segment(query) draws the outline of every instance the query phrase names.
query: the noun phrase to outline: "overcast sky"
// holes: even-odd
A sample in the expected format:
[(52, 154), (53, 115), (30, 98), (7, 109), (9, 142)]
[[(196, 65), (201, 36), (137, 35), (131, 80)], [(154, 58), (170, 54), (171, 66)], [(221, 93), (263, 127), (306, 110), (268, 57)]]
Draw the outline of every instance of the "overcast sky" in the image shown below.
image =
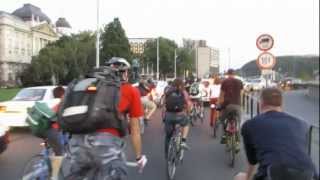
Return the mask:
[[(260, 52), (256, 47), (255, 43), (256, 39), (260, 34), (265, 33), (271, 34), (275, 40), (274, 48), (269, 51), (275, 55), (297, 55), (314, 54), (319, 55), (319, 0), (100, 0), (100, 21), (101, 25), (109, 23), (115, 17), (119, 17), (128, 37), (154, 37), (161, 36), (173, 39), (180, 45), (182, 45), (182, 38), (201, 39), (207, 40), (207, 45), (220, 49), (220, 64), (223, 70), (228, 68), (228, 48), (230, 48), (231, 68), (238, 68), (247, 62), (257, 57)], [(96, 29), (96, 0), (0, 0), (0, 10), (11, 12), (20, 7), (25, 3), (30, 3), (37, 6), (55, 22), (57, 18), (62, 16), (66, 18), (73, 28), (74, 33), (80, 30), (92, 30)]]

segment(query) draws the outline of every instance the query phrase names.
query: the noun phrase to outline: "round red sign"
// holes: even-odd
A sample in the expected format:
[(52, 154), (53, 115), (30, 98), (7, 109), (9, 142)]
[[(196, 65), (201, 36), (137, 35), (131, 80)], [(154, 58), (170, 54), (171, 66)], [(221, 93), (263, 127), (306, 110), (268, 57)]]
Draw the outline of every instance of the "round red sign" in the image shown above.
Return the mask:
[(258, 57), (256, 61), (257, 64), (260, 69), (271, 69), (275, 66), (276, 62), (276, 59), (274, 55), (268, 52), (265, 52), (261, 53)]
[(274, 44), (274, 40), (271, 35), (267, 34), (263, 34), (261, 35), (257, 38), (256, 43), (257, 48), (261, 50), (262, 51), (267, 51), (271, 49), (272, 49), (272, 48)]

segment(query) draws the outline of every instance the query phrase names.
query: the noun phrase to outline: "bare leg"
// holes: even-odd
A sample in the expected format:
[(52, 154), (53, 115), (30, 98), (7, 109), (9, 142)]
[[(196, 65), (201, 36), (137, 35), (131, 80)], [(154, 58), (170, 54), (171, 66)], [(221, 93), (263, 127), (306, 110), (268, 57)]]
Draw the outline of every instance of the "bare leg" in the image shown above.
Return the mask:
[(188, 125), (182, 128), (182, 138), (185, 138), (186, 139), (188, 135), (189, 131), (189, 126)]

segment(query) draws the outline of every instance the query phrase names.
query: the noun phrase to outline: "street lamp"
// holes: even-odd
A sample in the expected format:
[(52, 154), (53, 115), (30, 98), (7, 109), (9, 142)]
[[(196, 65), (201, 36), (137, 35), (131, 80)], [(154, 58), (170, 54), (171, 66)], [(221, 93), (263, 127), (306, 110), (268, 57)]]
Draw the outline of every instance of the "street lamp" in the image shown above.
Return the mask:
[(99, 11), (100, 13), (99, 6), (99, 1), (101, 0), (97, 0), (97, 26), (96, 41), (96, 68), (99, 68), (99, 60), (100, 52), (99, 54), (100, 48), (100, 37), (99, 22)]

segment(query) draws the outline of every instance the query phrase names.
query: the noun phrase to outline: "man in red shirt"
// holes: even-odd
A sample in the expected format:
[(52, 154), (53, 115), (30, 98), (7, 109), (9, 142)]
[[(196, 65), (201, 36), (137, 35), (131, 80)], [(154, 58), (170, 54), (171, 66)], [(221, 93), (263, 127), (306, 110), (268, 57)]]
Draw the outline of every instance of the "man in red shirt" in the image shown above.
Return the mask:
[[(70, 150), (70, 156), (64, 161), (69, 161), (69, 163), (63, 163), (61, 174), (63, 174), (64, 179), (115, 179), (121, 180), (127, 178), (126, 162), (124, 153), (125, 143), (120, 135), (121, 134), (116, 128), (102, 128), (95, 131), (97, 132), (86, 134), (74, 134), (69, 142)], [(120, 89), (120, 97), (118, 105), (118, 111), (122, 114), (129, 117), (129, 124), (133, 148), (135, 152), (137, 165), (142, 169), (145, 165), (147, 161), (146, 157), (142, 153), (139, 118), (144, 115), (138, 90), (128, 83), (128, 72), (130, 65), (125, 59), (116, 57), (114, 57), (108, 61), (107, 65), (117, 70), (122, 81)]]

